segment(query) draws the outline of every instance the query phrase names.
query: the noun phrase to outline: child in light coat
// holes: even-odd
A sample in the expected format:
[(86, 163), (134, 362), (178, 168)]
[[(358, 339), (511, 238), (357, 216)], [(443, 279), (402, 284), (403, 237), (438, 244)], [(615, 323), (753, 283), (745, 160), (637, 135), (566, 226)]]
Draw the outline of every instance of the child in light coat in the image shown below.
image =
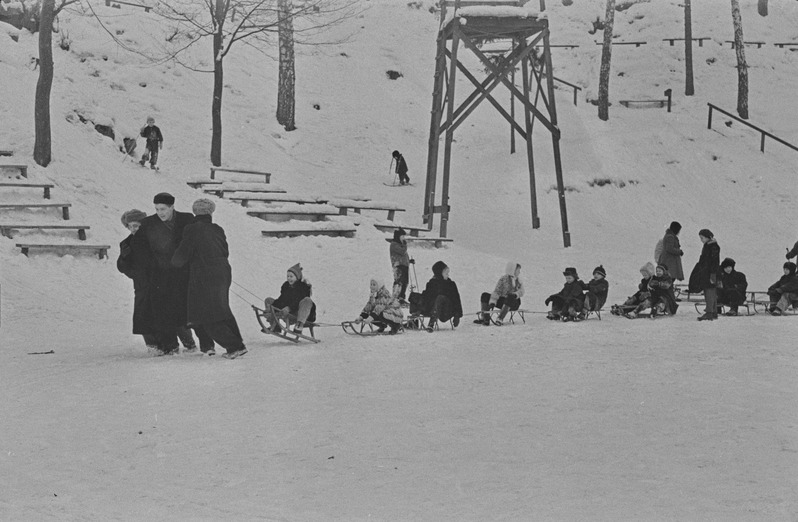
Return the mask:
[[(505, 274), (500, 277), (494, 290), (492, 293), (483, 293), (480, 300), (481, 304), (481, 311), (486, 312), (495, 308), (499, 308), (501, 310), (497, 319), (494, 323), (499, 326), (502, 325), (504, 319), (509, 311), (514, 311), (520, 309), (521, 299), (525, 292), (523, 283), (520, 279), (521, 265), (515, 262), (507, 262), (505, 269)], [(489, 313), (483, 313), (475, 322), (475, 323), (487, 326), (491, 323)]]
[(390, 328), (390, 334), (396, 334), (399, 330), (403, 321), (403, 313), (398, 300), (392, 294), (385, 286), (382, 282), (376, 279), (371, 279), (370, 284), (370, 296), (360, 315), (354, 322), (357, 323), (365, 322), (374, 324), (377, 328), (377, 332), (383, 332), (387, 326)]

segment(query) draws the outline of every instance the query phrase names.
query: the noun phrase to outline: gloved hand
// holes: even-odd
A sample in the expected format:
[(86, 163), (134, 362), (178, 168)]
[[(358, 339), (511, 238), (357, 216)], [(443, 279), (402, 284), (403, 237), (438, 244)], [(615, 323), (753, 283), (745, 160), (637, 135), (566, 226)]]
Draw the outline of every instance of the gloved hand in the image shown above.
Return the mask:
[(679, 255), (679, 256), (683, 256), (684, 254), (683, 250), (680, 250)]
[(415, 261), (412, 257), (409, 261), (410, 264), (415, 264)]
[(373, 318), (370, 316), (362, 320), (364, 322), (368, 324), (369, 324), (373, 322)]
[(717, 277), (716, 274), (710, 274), (710, 282), (712, 285), (716, 285), (717, 281)]

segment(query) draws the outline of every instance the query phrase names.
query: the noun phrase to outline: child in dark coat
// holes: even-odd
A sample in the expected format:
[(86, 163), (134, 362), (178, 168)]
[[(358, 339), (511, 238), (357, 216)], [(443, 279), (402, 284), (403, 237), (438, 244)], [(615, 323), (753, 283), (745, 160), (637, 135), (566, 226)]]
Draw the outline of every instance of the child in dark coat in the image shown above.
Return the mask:
[[(308, 322), (313, 323), (316, 319), (316, 307), (311, 298), (312, 290), (311, 284), (304, 279), (302, 267), (297, 263), (288, 269), (285, 281), (281, 287), (280, 296), (276, 299), (269, 297), (265, 299), (265, 304), (275, 308), (296, 317), (296, 322), (292, 331), (301, 334), (304, 327)], [(279, 332), (279, 327), (271, 316), (267, 316), (271, 329)]]
[(437, 320), (445, 322), (451, 319), (454, 327), (458, 326), (463, 313), (460, 295), (456, 283), (449, 278), (450, 268), (442, 261), (438, 261), (432, 267), (433, 275), (422, 294), (423, 314), (431, 318), (427, 328), (427, 332), (433, 332)]
[(718, 304), (728, 306), (729, 310), (726, 315), (730, 316), (734, 316), (738, 315), (738, 307), (746, 301), (747, 280), (744, 274), (735, 270), (735, 260), (726, 257), (720, 265), (721, 270), (720, 279), (718, 286)]
[(768, 294), (771, 302), (770, 313), (773, 315), (780, 315), (789, 308), (792, 303), (798, 300), (798, 277), (796, 274), (797, 267), (795, 263), (791, 262), (786, 262), (783, 266), (784, 275), (775, 283), (768, 288)]
[(402, 154), (397, 150), (393, 150), (392, 156), (396, 162), (395, 173), (399, 175), (400, 185), (410, 184), (410, 179), (408, 175), (407, 176), (408, 167)]
[(565, 277), (566, 281), (561, 291), (548, 297), (545, 302), (546, 306), (551, 302), (551, 310), (547, 315), (547, 319), (568, 321), (577, 319), (579, 312), (584, 308), (584, 291), (588, 287), (579, 278), (575, 268), (569, 267), (562, 273)]
[(606, 271), (601, 264), (593, 270), (593, 278), (587, 284), (588, 290), (585, 295), (585, 299), (583, 313), (585, 317), (589, 311), (597, 311), (601, 309), (606, 302), (608, 291), (608, 283), (606, 280)]
[(151, 169), (156, 169), (160, 149), (162, 148), (163, 138), (161, 131), (155, 124), (155, 119), (151, 116), (147, 118), (147, 123), (140, 131), (140, 136), (146, 139), (146, 149), (139, 163), (143, 166), (149, 159), (150, 163)]
[(656, 267), (654, 276), (650, 278), (647, 284), (647, 294), (635, 309), (624, 315), (630, 318), (636, 318), (645, 309), (650, 308), (652, 317), (659, 315), (674, 315), (678, 307), (673, 290), (673, 279), (670, 275), (665, 265), (660, 264)]

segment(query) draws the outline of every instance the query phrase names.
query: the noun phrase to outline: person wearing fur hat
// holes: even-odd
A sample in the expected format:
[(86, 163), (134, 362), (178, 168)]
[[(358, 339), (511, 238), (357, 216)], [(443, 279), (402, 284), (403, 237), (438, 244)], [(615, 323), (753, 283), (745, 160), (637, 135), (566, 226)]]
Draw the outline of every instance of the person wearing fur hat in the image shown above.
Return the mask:
[(400, 185), (410, 184), (410, 179), (408, 175), (407, 176), (408, 169), (407, 165), (403, 156), (398, 150), (393, 150), (392, 156), (396, 163), (395, 172), (399, 177)]
[(491, 324), (490, 316), (487, 312), (495, 308), (499, 308), (500, 312), (497, 319), (493, 322), (498, 326), (501, 326), (506, 315), (510, 311), (514, 311), (520, 309), (521, 299), (525, 292), (523, 283), (520, 279), (521, 265), (510, 260), (506, 265), (504, 274), (499, 279), (493, 292), (489, 293), (486, 292), (482, 294), (480, 300), (482, 315), (473, 322), (487, 326)]
[(716, 287), (719, 280), (720, 248), (711, 231), (707, 229), (700, 229), (699, 237), (703, 244), (701, 255), (690, 276), (689, 283), (689, 291), (694, 294), (703, 291), (706, 303), (705, 313), (697, 319), (701, 321), (716, 320), (718, 316), (717, 307), (717, 291)]
[(122, 224), (130, 233), (120, 244), (120, 252), (117, 262), (117, 269), (133, 281), (134, 289), (133, 334), (142, 336), (148, 348), (152, 350), (157, 349), (158, 342), (152, 319), (150, 304), (150, 290), (149, 286), (150, 270), (149, 259), (145, 252), (135, 245), (133, 240), (141, 225), (142, 220), (147, 217), (145, 212), (137, 209), (133, 209), (123, 213), (121, 220)]
[[(306, 324), (316, 322), (316, 307), (311, 298), (312, 290), (311, 284), (304, 278), (302, 266), (298, 263), (287, 269), (286, 281), (282, 284), (279, 297), (276, 299), (269, 297), (265, 299), (265, 304), (289, 314), (296, 318), (293, 331), (300, 334)], [(272, 330), (279, 331), (279, 327), (271, 316), (266, 316)]]
[[(212, 214), (215, 209), (215, 203), (207, 198), (195, 200), (192, 209), (196, 217), (195, 222), (185, 227), (182, 240), (171, 260), (172, 265), (179, 268), (188, 266), (189, 278), (187, 293), (188, 305), (187, 313), (189, 322), (198, 333), (202, 332), (215, 342), (226, 349), (225, 358), (233, 359), (247, 353), (239, 328), (229, 305), (229, 292), (232, 280), (231, 267), (228, 260), (229, 251), (224, 230), (219, 225), (212, 223)], [(210, 353), (211, 348), (207, 347), (200, 336), (202, 352)]]
[[(144, 252), (151, 267), (150, 276), (150, 302), (158, 339), (158, 348), (152, 352), (157, 356), (178, 353), (178, 335), (187, 325), (187, 301), (189, 272), (187, 267), (176, 267), (172, 265), (172, 258), (183, 237), (184, 228), (194, 221), (194, 215), (174, 210), (175, 197), (168, 193), (158, 193), (153, 199), (156, 213), (141, 220), (141, 228), (134, 237), (133, 243)], [(200, 339), (201, 347), (207, 348), (209, 339), (203, 335)]]
[(422, 302), (423, 314), (431, 319), (427, 327), (427, 332), (433, 332), (437, 321), (445, 322), (451, 320), (454, 327), (458, 326), (463, 315), (463, 311), (459, 292), (456, 283), (449, 278), (450, 268), (442, 261), (437, 261), (432, 267), (433, 276), (428, 282), (422, 294)]
[(399, 228), (394, 231), (394, 236), (390, 244), (389, 253), (394, 274), (393, 289), (393, 293), (398, 298), (401, 305), (406, 305), (406, 290), (409, 283), (409, 264), (415, 262), (409, 258), (407, 251), (406, 232), (403, 228)]
[(650, 308), (652, 317), (659, 315), (674, 315), (678, 308), (673, 288), (673, 280), (668, 271), (667, 266), (661, 264), (656, 266), (654, 277), (649, 278), (645, 292), (641, 294), (642, 299), (634, 309), (624, 314), (629, 318), (637, 318), (642, 311)]
[(587, 291), (585, 295), (584, 306), (582, 317), (585, 317), (589, 311), (598, 311), (605, 305), (608, 294), (608, 282), (606, 279), (606, 271), (602, 264), (594, 269), (593, 273), (593, 277), (587, 284)]
[(563, 273), (566, 281), (561, 291), (548, 297), (545, 301), (546, 306), (551, 303), (551, 311), (547, 314), (547, 318), (553, 320), (561, 320), (565, 321), (576, 320), (584, 307), (584, 290), (588, 287), (579, 278), (576, 269), (572, 267), (567, 267)]
[(678, 236), (682, 227), (679, 222), (673, 221), (666, 231), (661, 243), (662, 248), (658, 256), (655, 257), (656, 264), (667, 266), (669, 272), (673, 279), (679, 281), (684, 280), (684, 275), (682, 263), (682, 257), (684, 253), (680, 245)]
[(735, 270), (735, 261), (730, 258), (725, 258), (720, 265), (721, 272), (717, 291), (718, 293), (718, 304), (728, 306), (729, 310), (726, 315), (730, 316), (734, 316), (738, 315), (738, 307), (746, 301), (747, 280), (744, 274)]
[(626, 299), (622, 305), (612, 305), (611, 312), (614, 315), (622, 315), (634, 309), (645, 300), (649, 298), (649, 281), (656, 275), (654, 263), (648, 262), (639, 269), (642, 278), (638, 286), (638, 291), (634, 294)]
[(789, 307), (793, 303), (798, 300), (798, 275), (796, 275), (797, 265), (792, 262), (786, 262), (783, 266), (783, 276), (775, 283), (768, 288), (768, 294), (771, 302), (770, 311), (771, 315), (782, 315)]
[(397, 334), (401, 326), (403, 319), (403, 313), (398, 301), (386, 287), (382, 282), (377, 279), (370, 279), (370, 296), (360, 315), (354, 322), (356, 323), (365, 322), (374, 324), (380, 333), (384, 331), (386, 327), (390, 328), (390, 334)]

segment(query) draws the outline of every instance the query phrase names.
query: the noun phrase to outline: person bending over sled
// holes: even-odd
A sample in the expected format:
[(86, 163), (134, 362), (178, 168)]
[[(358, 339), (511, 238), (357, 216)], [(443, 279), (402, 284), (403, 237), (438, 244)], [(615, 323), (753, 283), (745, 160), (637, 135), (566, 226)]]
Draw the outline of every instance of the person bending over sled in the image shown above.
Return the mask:
[(146, 139), (146, 149), (139, 163), (143, 167), (149, 159), (151, 169), (155, 170), (158, 159), (160, 149), (162, 148), (163, 138), (161, 131), (155, 124), (155, 119), (151, 116), (147, 118), (147, 123), (140, 131), (140, 135)]
[[(292, 331), (301, 335), (305, 324), (316, 320), (316, 307), (311, 298), (312, 286), (303, 276), (303, 270), (298, 262), (287, 270), (286, 281), (281, 285), (280, 296), (276, 299), (269, 297), (265, 299), (265, 304), (290, 315), (297, 319)], [(280, 327), (269, 313), (266, 317), (271, 329), (276, 332), (280, 332)]]
[(394, 275), (393, 288), (393, 295), (399, 298), (400, 305), (406, 305), (406, 291), (409, 281), (409, 264), (415, 262), (409, 258), (407, 251), (406, 232), (403, 228), (395, 229), (393, 239), (390, 243), (389, 252)]
[(783, 314), (793, 302), (798, 301), (798, 277), (796, 274), (796, 264), (792, 262), (786, 262), (783, 266), (783, 276), (775, 283), (768, 288), (768, 294), (771, 302), (770, 313), (777, 316)]
[(655, 275), (648, 280), (646, 296), (634, 309), (624, 314), (629, 318), (637, 318), (642, 311), (649, 308), (651, 309), (651, 317), (655, 317), (659, 315), (673, 315), (678, 308), (673, 289), (673, 279), (670, 275), (665, 265), (659, 264), (655, 270)]
[(729, 309), (726, 316), (738, 316), (738, 307), (746, 301), (747, 280), (744, 274), (735, 270), (735, 261), (730, 258), (725, 258), (720, 265), (721, 271), (718, 286), (718, 305), (728, 305)]
[(649, 297), (649, 293), (648, 284), (650, 280), (655, 274), (655, 267), (653, 263), (649, 262), (640, 268), (640, 273), (643, 276), (638, 286), (638, 291), (627, 299), (622, 305), (612, 305), (611, 312), (614, 315), (622, 315), (634, 309), (642, 302)]
[(545, 302), (546, 306), (551, 303), (551, 311), (547, 314), (547, 318), (551, 320), (558, 320), (569, 321), (582, 319), (586, 316), (583, 311), (584, 303), (584, 291), (587, 286), (579, 278), (576, 269), (572, 267), (567, 267), (563, 273), (565, 277), (566, 281), (561, 291), (548, 297)]
[(431, 318), (426, 329), (429, 333), (433, 332), (437, 321), (445, 322), (451, 320), (454, 327), (458, 327), (463, 314), (460, 295), (456, 283), (449, 278), (450, 268), (442, 261), (438, 261), (432, 266), (433, 276), (428, 282), (425, 289), (422, 293), (422, 314)]
[(585, 296), (583, 312), (586, 318), (588, 312), (593, 311), (598, 311), (605, 305), (608, 294), (608, 283), (606, 280), (606, 271), (602, 264), (594, 269), (593, 274), (593, 278), (587, 284), (587, 292)]
[(377, 327), (377, 332), (383, 332), (388, 326), (390, 329), (390, 334), (395, 334), (399, 331), (403, 318), (403, 313), (398, 301), (385, 286), (382, 282), (376, 279), (371, 279), (370, 284), (370, 294), (369, 299), (360, 315), (354, 322), (359, 323), (363, 322), (370, 323)]
[(410, 184), (410, 179), (408, 175), (407, 176), (408, 169), (407, 165), (403, 156), (398, 150), (393, 150), (392, 156), (396, 162), (395, 173), (399, 175), (400, 185)]
[(524, 294), (524, 286), (520, 279), (521, 265), (515, 262), (508, 262), (505, 268), (505, 274), (499, 278), (493, 293), (482, 293), (480, 301), (482, 314), (474, 323), (481, 324), (488, 326), (491, 324), (490, 315), (487, 311), (496, 308), (501, 309), (498, 317), (493, 323), (500, 327), (509, 310), (514, 312), (520, 308), (521, 298)]

